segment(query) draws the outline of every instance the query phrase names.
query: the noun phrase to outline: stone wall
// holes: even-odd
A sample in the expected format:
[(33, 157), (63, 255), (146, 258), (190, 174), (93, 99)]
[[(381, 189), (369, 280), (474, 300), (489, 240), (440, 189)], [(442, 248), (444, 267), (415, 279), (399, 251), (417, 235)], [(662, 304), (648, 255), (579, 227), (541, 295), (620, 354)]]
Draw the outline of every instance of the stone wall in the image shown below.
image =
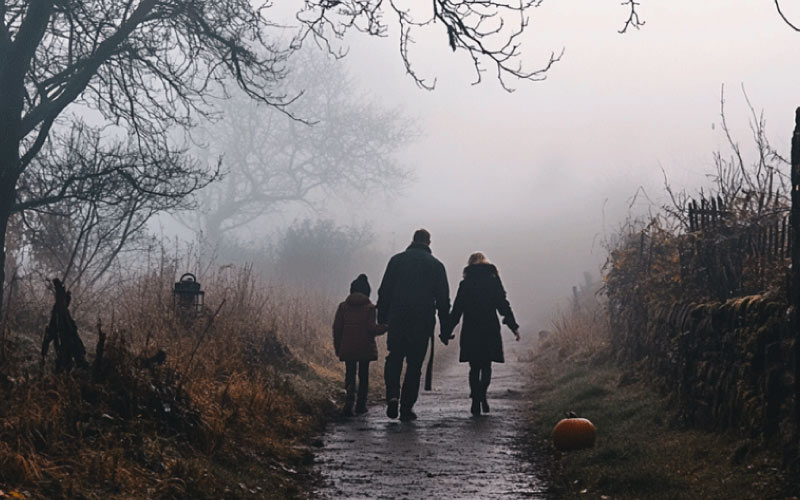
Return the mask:
[(681, 415), (691, 425), (714, 430), (733, 429), (745, 436), (761, 440), (765, 446), (779, 446), (788, 465), (795, 462), (798, 455), (795, 375), (796, 371), (794, 337), (788, 329), (787, 303), (774, 297), (757, 295), (720, 302), (656, 305), (640, 302), (622, 307), (611, 307), (613, 342), (620, 362), (643, 372), (678, 401)]

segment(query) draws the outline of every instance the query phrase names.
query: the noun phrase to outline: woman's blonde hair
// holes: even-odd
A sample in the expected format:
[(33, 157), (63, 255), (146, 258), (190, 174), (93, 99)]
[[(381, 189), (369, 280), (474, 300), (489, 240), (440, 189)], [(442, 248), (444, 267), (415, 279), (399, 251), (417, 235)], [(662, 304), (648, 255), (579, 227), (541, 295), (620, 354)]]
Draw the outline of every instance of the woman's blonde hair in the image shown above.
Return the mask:
[(491, 264), (491, 263), (484, 253), (480, 252), (475, 252), (469, 256), (468, 261), (468, 265), (485, 264)]

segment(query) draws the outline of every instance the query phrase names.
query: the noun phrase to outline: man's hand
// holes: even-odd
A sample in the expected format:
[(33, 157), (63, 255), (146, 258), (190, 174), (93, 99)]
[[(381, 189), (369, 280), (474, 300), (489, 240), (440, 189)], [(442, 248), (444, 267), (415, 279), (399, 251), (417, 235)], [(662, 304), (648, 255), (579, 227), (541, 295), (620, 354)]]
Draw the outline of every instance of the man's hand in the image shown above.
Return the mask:
[(517, 330), (513, 332), (515, 337), (515, 340), (518, 341), (520, 340), (520, 335), (519, 330)]

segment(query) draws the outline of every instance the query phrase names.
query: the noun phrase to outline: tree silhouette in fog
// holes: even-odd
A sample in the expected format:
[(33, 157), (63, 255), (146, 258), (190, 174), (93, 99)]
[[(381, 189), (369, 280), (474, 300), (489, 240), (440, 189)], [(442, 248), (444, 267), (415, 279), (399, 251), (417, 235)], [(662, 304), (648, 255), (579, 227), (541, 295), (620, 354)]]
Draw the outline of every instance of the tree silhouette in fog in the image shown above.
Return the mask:
[(247, 96), (237, 93), (220, 103), (221, 117), (201, 126), (197, 135), (203, 147), (193, 152), (198, 157), (209, 158), (213, 164), (219, 157), (224, 177), (198, 192), (200, 210), (182, 217), (192, 227), (203, 230), (209, 241), (218, 243), (222, 235), (252, 223), (262, 216), (296, 202), (313, 205), (318, 195), (339, 196), (350, 193), (380, 195), (395, 193), (403, 187), (408, 177), (408, 171), (398, 164), (394, 154), (414, 135), (414, 128), (399, 110), (382, 108), (361, 91), (339, 61), (319, 51), (303, 50), (292, 56), (287, 77), (281, 87), (286, 95), (300, 95), (295, 101), (285, 108), (292, 116), (270, 106), (254, 104)]
[(310, 290), (321, 291), (340, 294), (347, 291), (345, 285), (360, 273), (380, 268), (381, 258), (370, 251), (369, 247), (375, 237), (369, 226), (339, 226), (330, 220), (306, 220), (296, 221), (283, 232), (275, 247), (275, 263), (276, 275), (284, 282)]

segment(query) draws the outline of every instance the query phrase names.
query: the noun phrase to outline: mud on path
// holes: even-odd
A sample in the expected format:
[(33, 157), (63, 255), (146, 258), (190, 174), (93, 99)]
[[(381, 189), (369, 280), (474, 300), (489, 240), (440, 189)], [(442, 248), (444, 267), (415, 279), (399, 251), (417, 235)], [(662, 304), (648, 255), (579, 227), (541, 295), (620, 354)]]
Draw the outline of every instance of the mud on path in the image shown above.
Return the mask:
[[(433, 498), (450, 500), (461, 499), (545, 499), (546, 486), (541, 469), (537, 472), (536, 460), (530, 456), (530, 447), (526, 445), (529, 403), (526, 398), (529, 375), (519, 357), (528, 350), (524, 343), (505, 342), (506, 364), (493, 364), (493, 376), (488, 398), (492, 412), (475, 419), (469, 412), (468, 365), (457, 362), (457, 345), (437, 346), (436, 359), (437, 367), (431, 392), (422, 391), (415, 410), (420, 418), (412, 423), (387, 419), (382, 402), (375, 402), (367, 415), (344, 420), (332, 425), (322, 438), (324, 444), (315, 457), (315, 469), (322, 479), (311, 496), (321, 500), (358, 499), (412, 499)], [(381, 380), (372, 380), (371, 384), (384, 384)]]

